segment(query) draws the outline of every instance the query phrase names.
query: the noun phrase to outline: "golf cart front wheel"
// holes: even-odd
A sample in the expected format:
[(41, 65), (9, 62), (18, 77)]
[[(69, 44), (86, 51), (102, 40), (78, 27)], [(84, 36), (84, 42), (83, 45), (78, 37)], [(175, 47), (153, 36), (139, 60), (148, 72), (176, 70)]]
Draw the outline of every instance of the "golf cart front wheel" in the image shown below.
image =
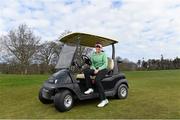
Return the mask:
[(72, 108), (74, 100), (72, 94), (69, 90), (63, 90), (61, 91), (55, 95), (54, 99), (54, 103), (55, 107), (58, 111), (63, 112), (70, 110)]
[(39, 92), (39, 100), (44, 104), (49, 104), (54, 102), (51, 100), (45, 99), (43, 96), (43, 88), (41, 88)]
[(127, 85), (123, 84), (122, 84), (118, 87), (117, 94), (117, 98), (120, 99), (126, 99), (128, 95), (128, 89)]

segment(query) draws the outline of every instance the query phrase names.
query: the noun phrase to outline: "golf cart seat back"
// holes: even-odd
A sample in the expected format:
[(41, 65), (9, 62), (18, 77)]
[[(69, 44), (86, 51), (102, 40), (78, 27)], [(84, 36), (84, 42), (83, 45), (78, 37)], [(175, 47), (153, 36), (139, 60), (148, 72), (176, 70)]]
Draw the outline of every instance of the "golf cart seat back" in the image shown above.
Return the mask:
[(111, 71), (114, 69), (114, 63), (113, 59), (112, 59), (108, 57), (108, 70)]
[[(108, 71), (107, 75), (111, 74), (114, 68), (114, 63), (113, 59), (112, 59), (108, 57), (108, 65), (107, 69), (108, 67)], [(81, 74), (77, 74), (76, 79), (85, 79), (85, 77), (83, 73)], [(95, 79), (96, 76), (91, 76), (91, 79)]]

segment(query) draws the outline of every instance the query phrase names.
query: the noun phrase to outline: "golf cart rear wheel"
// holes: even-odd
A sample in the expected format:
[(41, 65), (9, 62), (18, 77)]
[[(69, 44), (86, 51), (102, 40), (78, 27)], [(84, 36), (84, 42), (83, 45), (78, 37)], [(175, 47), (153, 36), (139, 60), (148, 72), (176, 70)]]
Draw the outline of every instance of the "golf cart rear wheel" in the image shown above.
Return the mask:
[(55, 107), (58, 111), (63, 112), (70, 110), (72, 108), (74, 100), (73, 97), (72, 93), (68, 90), (63, 90), (61, 91), (55, 95), (54, 99), (54, 103)]
[(120, 99), (126, 99), (128, 95), (128, 89), (127, 85), (123, 84), (122, 84), (118, 87), (117, 94), (117, 98)]
[(44, 104), (49, 104), (54, 102), (51, 100), (45, 99), (42, 94), (43, 94), (43, 88), (41, 88), (39, 92), (39, 100)]

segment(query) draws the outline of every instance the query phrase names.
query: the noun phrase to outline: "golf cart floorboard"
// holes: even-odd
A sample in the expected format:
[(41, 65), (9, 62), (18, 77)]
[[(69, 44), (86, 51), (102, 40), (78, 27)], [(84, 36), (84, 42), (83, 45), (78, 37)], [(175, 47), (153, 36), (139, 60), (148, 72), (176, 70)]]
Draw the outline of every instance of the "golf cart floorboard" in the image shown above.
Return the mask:
[[(96, 92), (92, 93), (87, 95), (83, 93), (81, 93), (81, 95), (80, 100), (84, 100), (89, 99), (98, 98), (99, 96), (100, 95)], [(105, 91), (105, 93), (106, 97), (110, 97), (115, 95), (115, 93), (112, 89), (111, 91)]]

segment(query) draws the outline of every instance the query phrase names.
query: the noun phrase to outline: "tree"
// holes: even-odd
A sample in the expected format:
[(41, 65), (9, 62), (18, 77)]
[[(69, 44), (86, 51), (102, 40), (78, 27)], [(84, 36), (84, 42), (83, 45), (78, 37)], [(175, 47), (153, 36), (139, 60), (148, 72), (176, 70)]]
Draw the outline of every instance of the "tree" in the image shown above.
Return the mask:
[(137, 65), (138, 68), (142, 67), (141, 66), (141, 60), (138, 60)]
[(45, 42), (39, 46), (38, 52), (36, 56), (36, 58), (39, 62), (40, 60), (41, 65), (42, 63), (46, 69), (45, 68), (45, 72), (48, 72), (49, 70), (49, 66), (52, 65), (54, 66), (57, 62), (59, 54), (63, 44), (59, 43), (61, 42), (55, 43), (57, 42), (51, 42), (51, 41), (49, 42), (47, 41)]
[(161, 59), (160, 64), (161, 62), (161, 68), (159, 68), (163, 70), (164, 68), (164, 63), (165, 61), (163, 55), (161, 53)]
[(60, 34), (59, 39), (59, 40), (65, 36), (73, 32), (69, 30), (65, 30), (64, 32)]
[(173, 65), (175, 69), (180, 69), (180, 58), (176, 57), (172, 62), (173, 62)]
[(47, 42), (46, 40), (46, 42), (42, 44), (39, 46), (39, 51), (38, 49), (39, 53), (38, 58), (44, 63), (47, 65), (49, 65), (51, 61), (52, 57), (53, 58), (55, 46), (56, 46), (56, 43), (52, 42)]
[(27, 26), (27, 25), (23, 24), (19, 26), (18, 29), (16, 29), (9, 31), (8, 35), (2, 37), (3, 42), (8, 51), (10, 51), (10, 52), (14, 57), (13, 59), (17, 60), (21, 68), (21, 73), (23, 74), (27, 74), (28, 67), (32, 59), (31, 59), (37, 50), (40, 39), (39, 37), (35, 36), (31, 29)]

